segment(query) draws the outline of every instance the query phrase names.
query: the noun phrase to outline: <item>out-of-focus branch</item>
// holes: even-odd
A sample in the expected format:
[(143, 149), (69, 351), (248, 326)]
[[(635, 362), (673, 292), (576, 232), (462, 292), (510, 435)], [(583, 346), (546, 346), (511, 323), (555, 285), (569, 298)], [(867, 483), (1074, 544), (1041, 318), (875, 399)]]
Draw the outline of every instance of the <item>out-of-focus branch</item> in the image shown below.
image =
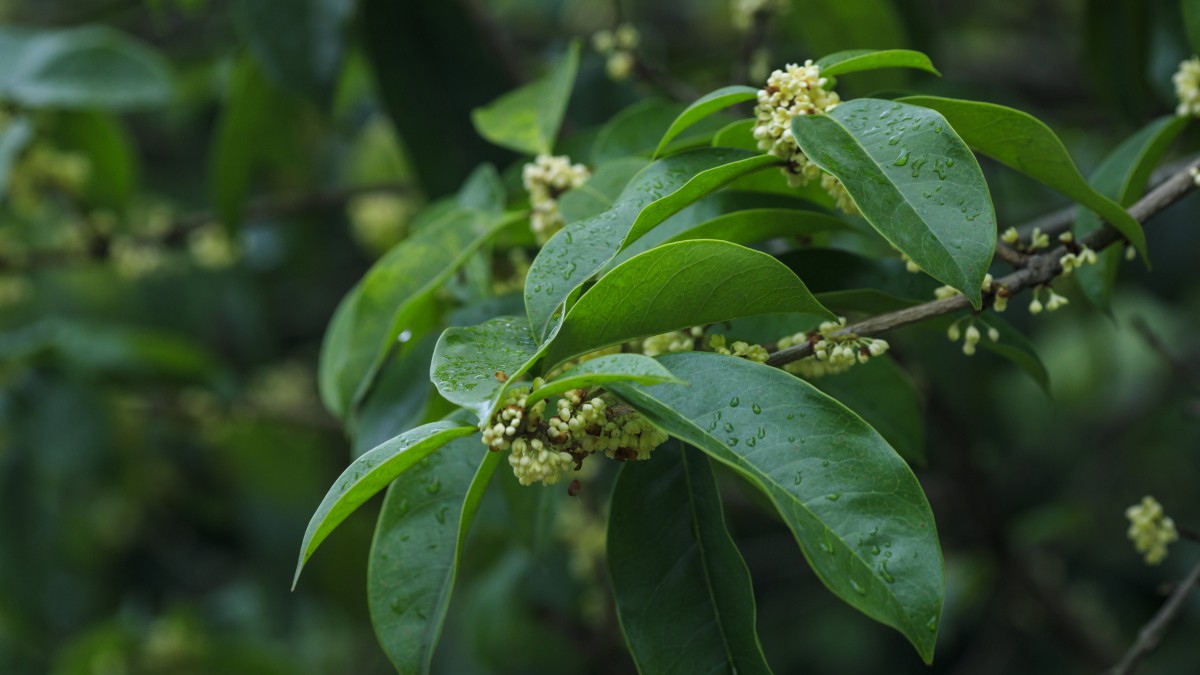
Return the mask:
[(1154, 616), (1139, 632), (1137, 639), (1118, 664), (1108, 671), (1108, 675), (1127, 675), (1135, 670), (1140, 661), (1157, 647), (1165, 633), (1178, 615), (1187, 597), (1200, 583), (1200, 562), (1197, 562), (1183, 581), (1178, 584), (1165, 603)]

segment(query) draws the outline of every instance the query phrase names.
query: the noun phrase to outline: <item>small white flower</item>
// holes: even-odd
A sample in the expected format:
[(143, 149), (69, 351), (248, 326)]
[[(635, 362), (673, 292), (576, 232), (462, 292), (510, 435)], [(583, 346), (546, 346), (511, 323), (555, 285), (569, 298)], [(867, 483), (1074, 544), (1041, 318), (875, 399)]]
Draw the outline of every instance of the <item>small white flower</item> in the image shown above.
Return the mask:
[(1193, 57), (1180, 63), (1179, 68), (1172, 78), (1179, 101), (1176, 111), (1177, 116), (1200, 116), (1200, 57)]

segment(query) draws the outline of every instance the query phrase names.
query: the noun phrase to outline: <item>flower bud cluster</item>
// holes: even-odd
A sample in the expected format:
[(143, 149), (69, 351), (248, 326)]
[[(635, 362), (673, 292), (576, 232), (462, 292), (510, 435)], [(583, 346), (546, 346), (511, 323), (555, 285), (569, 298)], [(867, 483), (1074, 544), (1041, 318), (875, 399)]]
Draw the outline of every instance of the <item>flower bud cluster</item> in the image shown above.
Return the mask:
[(711, 350), (720, 354), (735, 356), (759, 363), (765, 363), (770, 355), (765, 348), (757, 344), (752, 345), (743, 341), (736, 341), (727, 347), (725, 335), (711, 335), (709, 339), (708, 345)]
[(1071, 274), (1073, 271), (1089, 264), (1096, 264), (1097, 258), (1096, 252), (1085, 245), (1079, 247), (1078, 252), (1069, 252), (1061, 257), (1059, 261), (1063, 271), (1064, 276)]
[(1172, 519), (1166, 516), (1160, 503), (1151, 496), (1145, 496), (1141, 502), (1126, 509), (1125, 514), (1130, 522), (1127, 534), (1134, 544), (1136, 550), (1144, 555), (1145, 562), (1150, 565), (1157, 565), (1168, 555), (1167, 546), (1178, 539), (1178, 533)]
[(805, 342), (813, 343), (813, 355), (785, 365), (783, 370), (808, 379), (843, 372), (857, 363), (866, 363), (870, 358), (882, 355), (889, 349), (889, 345), (884, 339), (862, 337), (852, 334), (837, 334), (845, 325), (845, 319), (841, 318), (836, 322), (824, 322), (814, 331), (783, 337), (776, 344), (781, 350)]
[(640, 345), (640, 351), (647, 356), (656, 356), (661, 354), (693, 351), (696, 341), (704, 336), (704, 327), (696, 326), (682, 331), (675, 331), (645, 338)]
[(483, 431), (482, 441), (493, 451), (509, 450), (509, 464), (521, 485), (530, 485), (537, 482), (549, 485), (559, 482), (566, 473), (581, 466), (585, 457), (597, 453), (622, 461), (649, 458), (652, 450), (667, 439), (667, 435), (651, 425), (639, 413), (619, 404), (607, 395), (589, 398), (586, 389), (569, 390), (557, 400), (555, 416), (545, 417), (546, 399), (541, 400), (527, 408), (526, 403), (530, 388), (521, 387), (510, 390), (504, 404)]
[(346, 209), (354, 237), (360, 245), (370, 252), (378, 255), (383, 253), (404, 238), (409, 222), (419, 207), (418, 203), (411, 198), (397, 194), (381, 192), (356, 196), (347, 203)]
[[(975, 317), (970, 317), (965, 332), (961, 327), (962, 319), (951, 324), (947, 331), (947, 338), (954, 343), (963, 338), (962, 352), (969, 357), (976, 353), (976, 347), (982, 339), (982, 333), (976, 325)], [(986, 333), (990, 341), (998, 342), (1000, 338), (999, 330), (994, 327), (987, 327)]]
[[(821, 170), (804, 155), (792, 135), (791, 124), (793, 117), (827, 112), (835, 108), (841, 101), (837, 93), (826, 89), (828, 79), (820, 76), (820, 67), (809, 60), (802, 65), (789, 64), (782, 70), (775, 70), (768, 78), (766, 87), (758, 92), (753, 134), (759, 148), (788, 162), (783, 172), (791, 186), (800, 187), (822, 174)], [(828, 181), (822, 178), (822, 185), (844, 211), (858, 213), (843, 186), (831, 175)]]
[(1022, 244), (1019, 234), (1015, 227), (1010, 227), (999, 236), (1001, 241), (1023, 252), (1031, 252), (1040, 249), (1048, 248), (1050, 244), (1049, 234), (1042, 232), (1040, 228), (1034, 228), (1031, 233), (1029, 244)]
[(523, 184), (529, 195), (531, 208), (531, 227), (539, 244), (543, 244), (564, 225), (560, 212), (557, 199), (564, 191), (582, 186), (590, 176), (590, 171), (583, 164), (571, 164), (568, 156), (554, 156), (541, 154), (537, 156), (534, 161), (525, 165), (522, 172)]
[[(1070, 303), (1067, 298), (1054, 292), (1052, 288), (1042, 285), (1034, 287), (1033, 298), (1029, 306), (1029, 313), (1036, 315), (1044, 311), (1052, 312)], [(1046, 303), (1041, 303), (1040, 296), (1043, 290), (1047, 291), (1049, 296)]]
[(1195, 56), (1180, 63), (1179, 67), (1172, 79), (1179, 102), (1175, 112), (1179, 116), (1200, 116), (1200, 57)]
[(188, 236), (188, 250), (192, 258), (199, 266), (212, 269), (228, 268), (235, 263), (239, 256), (239, 250), (235, 244), (230, 238), (222, 225), (214, 222), (192, 231)]
[(636, 63), (636, 50), (640, 42), (640, 34), (632, 24), (622, 23), (614, 31), (602, 30), (592, 35), (592, 44), (594, 49), (601, 54), (607, 56), (606, 71), (611, 80), (618, 81), (626, 80), (632, 72)]

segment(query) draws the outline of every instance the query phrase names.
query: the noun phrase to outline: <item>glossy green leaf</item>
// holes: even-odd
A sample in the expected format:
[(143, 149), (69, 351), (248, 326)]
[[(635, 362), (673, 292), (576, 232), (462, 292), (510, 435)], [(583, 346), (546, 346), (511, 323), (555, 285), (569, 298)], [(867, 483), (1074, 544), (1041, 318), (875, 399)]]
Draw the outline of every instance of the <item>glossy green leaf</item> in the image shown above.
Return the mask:
[(1084, 206), (1095, 211), (1121, 233), (1142, 255), (1146, 257), (1146, 241), (1141, 225), (1120, 206), (1091, 187), (1079, 172), (1063, 144), (1050, 128), (1033, 116), (1015, 109), (988, 103), (924, 96), (902, 98), (907, 103), (938, 111), (972, 148), (1015, 170), (1043, 183)]
[(741, 210), (719, 216), (677, 234), (668, 239), (666, 243), (696, 239), (718, 239), (740, 244), (750, 244), (780, 237), (805, 237), (829, 231), (844, 229), (846, 225), (842, 220), (821, 212), (795, 209), (771, 208)]
[(630, 180), (648, 164), (648, 160), (638, 157), (625, 157), (620, 159), (610, 160), (596, 167), (591, 177), (581, 186), (563, 193), (558, 199), (559, 210), (565, 224), (571, 224), (599, 214), (611, 207)]
[(354, 292), (346, 296), (339, 307), (323, 344), (318, 376), (323, 399), (331, 412), (342, 417), (356, 405), (369, 390), (380, 367), (395, 347), (418, 337), (431, 327), (423, 309), (431, 294), (482, 245), (511, 220), (486, 216), (475, 210), (453, 208), (394, 247), (371, 267)]
[[(1189, 118), (1170, 115), (1160, 117), (1125, 140), (1104, 159), (1089, 178), (1089, 182), (1096, 191), (1110, 198), (1123, 207), (1129, 207), (1143, 195), (1152, 172), (1159, 164), (1172, 143), (1188, 124)], [(1106, 312), (1110, 311), (1109, 302), (1123, 252), (1118, 245), (1097, 253), (1097, 263), (1079, 268), (1075, 273), (1077, 285), (1092, 304)], [(1077, 209), (1073, 230), (1077, 237), (1082, 237), (1102, 227), (1100, 219), (1091, 210)]]
[(784, 372), (740, 359), (708, 353), (695, 352), (660, 356), (659, 361), (691, 386), (614, 384), (611, 389), (670, 434), (697, 447), (741, 474), (768, 497), (792, 532), (817, 576), (841, 599), (871, 617), (902, 632), (927, 662), (931, 661), (946, 589), (943, 562), (931, 509), (912, 471), (884, 439), (857, 415), (807, 383)]
[(933, 65), (928, 56), (921, 52), (903, 49), (879, 50), (858, 49), (838, 52), (823, 57), (815, 62), (820, 67), (822, 76), (838, 76), (849, 73), (887, 68), (910, 68), (926, 71), (940, 76), (941, 74)]
[(495, 318), (471, 327), (452, 327), (443, 332), (435, 349), (430, 376), (441, 395), (451, 402), (475, 413), (481, 422), (490, 419), (493, 404), (504, 389), (506, 380), (514, 380), (528, 370), (538, 352), (538, 344), (530, 332), (528, 324), (523, 318), (509, 316)]
[(7, 194), (8, 178), (21, 153), (32, 139), (34, 134), (33, 125), (27, 116), (21, 115), (13, 118), (0, 132), (0, 199)]
[(0, 27), (0, 99), (30, 108), (52, 108), (65, 109), (94, 108), (121, 110), (159, 106), (168, 102), (172, 94), (172, 85), (166, 61), (153, 49), (116, 30), (103, 26), (94, 25), (61, 30)]
[(362, 504), (379, 492), (412, 466), (452, 440), (476, 433), (475, 427), (465, 427), (451, 421), (443, 421), (417, 427), (382, 444), (353, 461), (333, 484), (312, 517), (305, 533), (293, 582), (293, 589), (305, 564), (317, 548), (332, 531)]
[(944, 118), (933, 110), (897, 102), (863, 98), (845, 102), (827, 114), (793, 117), (792, 132), (805, 154), (821, 168), (839, 178), (866, 219), (886, 239), (920, 265), (927, 274), (961, 291), (977, 309), (982, 304), (980, 287), (995, 249), (996, 220), (987, 185), (975, 157)]
[(604, 355), (584, 362), (572, 368), (553, 380), (534, 390), (526, 397), (526, 407), (530, 406), (540, 400), (558, 396), (573, 389), (585, 389), (613, 382), (628, 381), (644, 384), (657, 384), (669, 382), (684, 384), (654, 359), (638, 354), (629, 353)]
[(919, 395), (911, 378), (893, 359), (884, 357), (871, 359), (868, 363), (857, 365), (844, 372), (813, 379), (811, 383), (823, 392), (834, 398), (858, 414), (886, 440), (897, 453), (911, 464), (924, 465), (926, 460), (924, 427)]
[(567, 315), (546, 354), (547, 363), (553, 365), (599, 348), (684, 327), (718, 322), (750, 315), (791, 311), (832, 319), (836, 317), (818, 303), (801, 280), (789, 269), (770, 255), (723, 241), (695, 240), (664, 245), (634, 257), (609, 272), (581, 297)]
[(755, 604), (750, 574), (726, 527), (718, 490), (709, 459), (699, 451), (672, 441), (656, 450), (652, 461), (630, 463), (621, 468), (613, 493), (607, 541), (607, 556), (619, 621), (639, 673), (660, 675), (728, 672), (746, 674), (770, 673), (756, 631)]
[(397, 479), (388, 490), (377, 524), (369, 561), (367, 590), (371, 619), (380, 644), (399, 673), (415, 675), (429, 673), (432, 656), (441, 633), (466, 538), (487, 485), (501, 459), (500, 453), (488, 453), (476, 437), (461, 438), (434, 452)]
[(287, 12), (278, 12), (280, 6), (270, 0), (233, 0), (230, 9), (234, 24), (243, 40), (274, 84), (297, 93), (323, 99), (328, 97), (341, 66), (345, 47), (345, 26), (354, 4), (346, 0), (303, 0), (289, 3)]
[(480, 135), (498, 145), (525, 154), (551, 154), (571, 94), (579, 64), (580, 43), (574, 41), (563, 59), (549, 72), (537, 80), (503, 96), (490, 104), (472, 111), (471, 119)]
[(776, 159), (743, 151), (726, 149), (701, 149), (667, 157), (650, 164), (630, 181), (611, 208), (595, 216), (568, 226), (556, 234), (545, 244), (532, 264), (527, 277), (525, 291), (526, 308), (536, 336), (541, 337), (549, 333), (552, 316), (580, 286), (596, 274), (626, 245), (636, 238), (634, 232), (644, 232), (679, 210), (741, 176), (774, 164)]
[[(617, 113), (598, 132), (591, 150), (591, 161), (596, 164), (624, 157), (637, 156), (649, 157), (654, 154), (663, 135), (686, 108), (682, 103), (658, 99), (647, 99), (634, 104)], [(687, 134), (674, 138), (662, 154), (669, 154), (701, 145), (707, 145), (711, 134), (721, 127), (721, 122), (718, 118), (706, 117), (693, 122)]]
[(663, 152), (670, 142), (686, 129), (702, 119), (731, 106), (745, 101), (754, 100), (757, 95), (758, 89), (742, 85), (734, 85), (718, 89), (705, 95), (687, 107), (672, 123), (663, 136), (654, 153), (655, 158)]
[(1018, 366), (1034, 380), (1046, 394), (1050, 395), (1050, 382), (1048, 372), (1037, 353), (1033, 344), (1026, 336), (993, 312), (983, 312), (976, 317), (985, 327), (997, 329), (1000, 340), (993, 341), (985, 335), (977, 345), (994, 353)]

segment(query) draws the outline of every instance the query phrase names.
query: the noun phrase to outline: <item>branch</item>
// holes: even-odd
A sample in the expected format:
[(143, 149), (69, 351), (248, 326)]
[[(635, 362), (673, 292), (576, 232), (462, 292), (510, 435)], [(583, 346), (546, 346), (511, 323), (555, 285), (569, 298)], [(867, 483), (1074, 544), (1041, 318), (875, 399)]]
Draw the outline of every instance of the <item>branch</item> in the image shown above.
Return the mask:
[(1200, 562), (1198, 562), (1183, 581), (1174, 590), (1156, 614), (1139, 632), (1137, 639), (1118, 664), (1108, 671), (1109, 675), (1127, 675), (1133, 672), (1140, 660), (1156, 648), (1167, 630), (1180, 611), (1188, 594), (1200, 583)]
[[(968, 300), (962, 295), (946, 299), (934, 301), (873, 317), (838, 331), (835, 335), (872, 336), (938, 316), (971, 308)], [(1067, 246), (1059, 246), (1045, 252), (1027, 257), (1025, 266), (993, 282), (1006, 288), (1010, 294), (1015, 295), (1026, 289), (1048, 283), (1063, 273), (1058, 260), (1069, 251)], [(1190, 173), (1191, 167), (1200, 167), (1200, 161), (1192, 161), (1129, 208), (1129, 213), (1142, 224), (1193, 190), (1196, 186)], [(1078, 245), (1086, 246), (1098, 252), (1123, 239), (1111, 225), (1107, 225), (1078, 240)], [(808, 342), (772, 353), (766, 364), (777, 367), (812, 355), (812, 345)]]

